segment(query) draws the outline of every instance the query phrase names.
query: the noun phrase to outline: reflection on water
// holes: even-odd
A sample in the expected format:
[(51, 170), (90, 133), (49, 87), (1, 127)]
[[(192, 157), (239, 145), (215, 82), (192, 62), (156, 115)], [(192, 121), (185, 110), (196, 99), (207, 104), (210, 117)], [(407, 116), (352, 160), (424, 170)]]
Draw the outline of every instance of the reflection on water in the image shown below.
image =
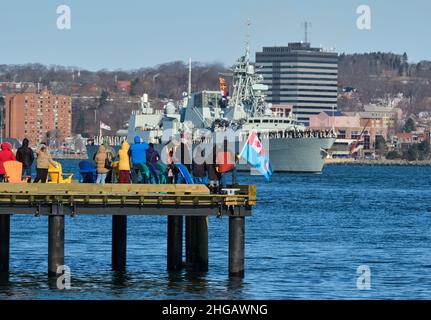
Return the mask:
[(130, 284), (130, 280), (131, 280), (130, 276), (128, 276), (126, 272), (117, 272), (113, 271), (112, 274), (112, 288), (116, 288), (120, 289), (125, 288)]

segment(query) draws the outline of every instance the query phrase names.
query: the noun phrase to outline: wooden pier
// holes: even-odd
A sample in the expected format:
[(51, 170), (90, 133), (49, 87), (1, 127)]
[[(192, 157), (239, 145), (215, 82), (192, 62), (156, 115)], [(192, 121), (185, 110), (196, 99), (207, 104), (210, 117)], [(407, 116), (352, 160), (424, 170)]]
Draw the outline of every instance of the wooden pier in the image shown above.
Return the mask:
[(256, 203), (256, 189), (254, 185), (238, 187), (236, 194), (211, 194), (206, 185), (158, 185), (136, 184), (24, 184), (0, 183), (0, 273), (9, 273), (9, 262), (11, 215), (28, 214), (48, 217), (48, 275), (57, 276), (58, 267), (64, 265), (65, 215), (112, 215), (112, 269), (121, 272), (126, 271), (127, 241), (127, 215), (167, 215), (167, 270), (172, 271), (179, 270), (184, 266), (183, 255), (183, 230), (185, 230), (186, 248), (186, 264), (196, 271), (208, 271), (208, 216), (229, 216), (229, 276), (244, 277), (244, 237), (245, 217), (251, 215), (252, 208)]

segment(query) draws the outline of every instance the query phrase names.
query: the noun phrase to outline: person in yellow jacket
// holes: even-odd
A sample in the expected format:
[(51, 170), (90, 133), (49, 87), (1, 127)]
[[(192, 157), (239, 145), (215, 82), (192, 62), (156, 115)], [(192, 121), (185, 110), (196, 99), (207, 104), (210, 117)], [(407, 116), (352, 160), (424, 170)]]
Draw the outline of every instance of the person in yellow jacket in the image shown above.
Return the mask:
[(122, 143), (122, 144), (120, 149), (118, 153), (119, 159), (119, 172), (120, 170), (119, 179), (119, 183), (130, 183), (130, 163), (129, 150), (130, 146), (126, 140)]

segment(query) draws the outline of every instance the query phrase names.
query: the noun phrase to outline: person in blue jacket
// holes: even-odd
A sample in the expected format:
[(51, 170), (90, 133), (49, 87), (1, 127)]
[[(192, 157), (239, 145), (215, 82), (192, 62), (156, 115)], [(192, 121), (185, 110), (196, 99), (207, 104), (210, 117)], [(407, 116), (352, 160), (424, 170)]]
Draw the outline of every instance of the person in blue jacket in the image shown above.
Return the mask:
[(155, 144), (151, 143), (149, 144), (149, 148), (146, 152), (147, 164), (154, 178), (156, 184), (159, 183), (159, 172), (157, 167), (157, 163), (160, 159), (159, 153), (154, 149), (154, 145)]
[(140, 143), (142, 142), (139, 136), (135, 136), (134, 140), (134, 144), (130, 147), (129, 152), (129, 156), (131, 160), (132, 183), (139, 183), (140, 178), (139, 180), (140, 173), (139, 164), (144, 165), (147, 161), (146, 156), (146, 152), (149, 147), (149, 145), (145, 142)]

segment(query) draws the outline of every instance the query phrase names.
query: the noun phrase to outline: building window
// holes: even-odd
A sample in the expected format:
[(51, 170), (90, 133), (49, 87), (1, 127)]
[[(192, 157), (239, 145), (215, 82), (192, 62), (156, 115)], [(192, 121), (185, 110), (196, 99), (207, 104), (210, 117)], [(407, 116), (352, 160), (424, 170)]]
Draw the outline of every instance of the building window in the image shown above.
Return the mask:
[(368, 134), (364, 136), (364, 149), (369, 150), (370, 148), (370, 137)]
[(358, 139), (360, 136), (358, 132), (356, 131), (355, 131), (351, 133), (351, 139)]
[(346, 131), (344, 130), (338, 130), (338, 133), (337, 138), (340, 139), (345, 139), (346, 137)]

